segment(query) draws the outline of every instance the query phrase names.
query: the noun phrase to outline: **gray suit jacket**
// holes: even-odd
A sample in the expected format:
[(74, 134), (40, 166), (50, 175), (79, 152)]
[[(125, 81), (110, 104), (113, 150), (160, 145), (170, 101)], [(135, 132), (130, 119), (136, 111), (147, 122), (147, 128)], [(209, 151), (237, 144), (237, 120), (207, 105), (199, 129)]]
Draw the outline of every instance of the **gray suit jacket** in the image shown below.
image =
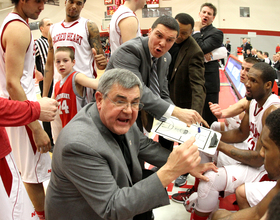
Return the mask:
[(148, 37), (137, 37), (133, 39), (128, 41), (123, 44), (115, 51), (110, 59), (108, 64), (106, 70), (116, 68), (128, 69), (134, 73), (140, 78), (143, 83), (143, 95), (141, 101), (144, 105), (144, 110), (151, 114), (154, 118), (160, 119), (167, 110), (171, 103), (173, 104), (169, 96), (167, 76), (168, 72), (169, 65), (171, 61), (171, 57), (169, 53), (167, 53), (158, 59), (157, 67), (157, 71), (159, 80), (160, 92), (161, 100), (149, 89), (149, 80), (151, 69), (151, 57), (150, 52), (148, 46)]
[(134, 124), (125, 135), (131, 155), (132, 161), (132, 174), (130, 174), (123, 156), (122, 151), (110, 132), (103, 124), (100, 119), (96, 104), (90, 103), (81, 110), (64, 128), (59, 135), (54, 151), (52, 161), (52, 171), (50, 180), (46, 195), (46, 219), (51, 220), (69, 219), (76, 220), (86, 220), (90, 219), (99, 220), (108, 219), (113, 220), (117, 219), (122, 220), (131, 219), (136, 215), (152, 209), (159, 206), (169, 204), (169, 198), (157, 175), (153, 174), (142, 181), (142, 172), (138, 157), (146, 161), (159, 167), (165, 163), (168, 157), (170, 152), (162, 148), (159, 144), (144, 136)]

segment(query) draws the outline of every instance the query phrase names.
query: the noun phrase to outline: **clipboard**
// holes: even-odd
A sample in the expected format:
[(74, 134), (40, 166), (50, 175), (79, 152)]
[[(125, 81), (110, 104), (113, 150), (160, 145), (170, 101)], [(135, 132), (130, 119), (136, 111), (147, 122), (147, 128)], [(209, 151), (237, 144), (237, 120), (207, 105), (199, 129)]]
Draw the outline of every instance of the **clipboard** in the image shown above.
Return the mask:
[(179, 143), (183, 143), (191, 137), (194, 136), (196, 140), (194, 144), (198, 146), (198, 150), (203, 152), (211, 156), (214, 156), (219, 143), (221, 137), (221, 133), (212, 130), (204, 127), (199, 126), (194, 124), (189, 127), (185, 123), (174, 117), (170, 117), (170, 118), (163, 122), (161, 121), (155, 120), (151, 131), (169, 140), (174, 141)]

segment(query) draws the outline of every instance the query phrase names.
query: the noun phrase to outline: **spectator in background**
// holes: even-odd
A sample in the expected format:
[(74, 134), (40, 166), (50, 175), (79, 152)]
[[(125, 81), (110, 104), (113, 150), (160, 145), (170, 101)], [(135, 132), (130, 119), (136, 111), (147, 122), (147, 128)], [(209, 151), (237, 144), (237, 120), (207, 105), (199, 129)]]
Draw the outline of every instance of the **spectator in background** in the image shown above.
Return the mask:
[(269, 63), (267, 64), (272, 65), (272, 63), (269, 57), (269, 53), (267, 52), (263, 52), (264, 62)]
[[(51, 20), (48, 18), (44, 18), (40, 20), (39, 25), (39, 29), (42, 35), (40, 38), (35, 41), (35, 56), (36, 72), (44, 76), (44, 71), (47, 58), (48, 48), (49, 46), (48, 41), (48, 37), (49, 29), (52, 24)], [(52, 149), (54, 145), (52, 135), (50, 122), (43, 122), (43, 126), (50, 139), (52, 147)], [(39, 81), (39, 85), (41, 93), (41, 96), (43, 96), (43, 81)], [(52, 82), (48, 95), (49, 99), (50, 98), (52, 93), (53, 88), (53, 84)], [(49, 150), (52, 151), (52, 150), (53, 149)]]
[(257, 53), (257, 51), (254, 47), (251, 51), (252, 57), (257, 58), (258, 58)]
[(248, 49), (251, 51), (252, 47), (250, 43), (248, 41), (247, 43), (247, 38), (243, 38), (242, 42), (244, 43), (241, 45), (244, 58), (246, 54)]
[(138, 9), (142, 9), (144, 6), (146, 2), (145, 0), (126, 0), (123, 5), (121, 5), (113, 15), (110, 23), (110, 27), (109, 32), (110, 40), (111, 54), (123, 43), (131, 39), (141, 35), (140, 23), (135, 13)]
[(276, 55), (275, 61), (276, 60), (275, 64), (273, 66), (275, 69), (280, 70), (280, 50)]
[[(199, 15), (200, 20), (195, 22), (193, 35), (192, 35), (202, 50), (205, 55), (222, 46), (223, 40), (223, 32), (214, 27), (212, 24), (214, 20), (217, 13), (217, 9), (213, 4), (209, 3), (205, 3), (201, 5)], [(218, 103), (219, 99), (220, 84), (219, 73), (219, 65), (218, 60), (204, 63), (205, 67), (205, 78), (206, 96), (203, 113), (203, 117), (207, 122), (210, 126), (214, 121), (217, 121), (217, 119), (212, 113), (209, 107), (208, 103), (210, 102), (214, 103)]]
[(279, 42), (276, 47), (276, 52), (277, 54), (280, 50)]
[(229, 39), (227, 37), (227, 40), (225, 46), (228, 52), (227, 53), (228, 57), (230, 55), (231, 51), (231, 44)]
[(251, 50), (249, 49), (247, 49), (245, 55), (244, 54), (244, 59), (251, 57), (252, 57)]

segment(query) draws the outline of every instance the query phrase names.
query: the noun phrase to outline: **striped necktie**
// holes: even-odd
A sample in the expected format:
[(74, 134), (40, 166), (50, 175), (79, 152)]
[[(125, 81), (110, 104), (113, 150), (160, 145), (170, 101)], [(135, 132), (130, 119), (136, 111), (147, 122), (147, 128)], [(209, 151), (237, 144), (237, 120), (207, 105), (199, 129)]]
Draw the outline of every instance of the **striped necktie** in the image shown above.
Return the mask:
[(157, 72), (157, 63), (158, 59), (154, 57), (152, 57), (152, 62), (153, 60), (150, 76), (150, 85), (149, 87), (155, 95), (160, 96), (159, 82)]

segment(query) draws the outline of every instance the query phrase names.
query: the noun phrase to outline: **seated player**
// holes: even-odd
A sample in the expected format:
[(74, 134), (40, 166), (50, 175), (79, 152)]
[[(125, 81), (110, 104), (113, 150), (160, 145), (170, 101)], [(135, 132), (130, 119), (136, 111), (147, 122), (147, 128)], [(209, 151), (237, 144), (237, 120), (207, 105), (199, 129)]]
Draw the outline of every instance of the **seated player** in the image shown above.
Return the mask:
[[(277, 184), (269, 192), (256, 206), (238, 211), (234, 213), (224, 210), (220, 210), (214, 213), (212, 220), (222, 220), (229, 219), (233, 220), (246, 219), (253, 219), (270, 220), (279, 219), (279, 210), (280, 174), (279, 160), (280, 156), (280, 132), (279, 128), (280, 118), (280, 109), (277, 109), (268, 115), (265, 121), (265, 123), (260, 139), (262, 146), (260, 151), (260, 155), (264, 158), (264, 165), (270, 179), (277, 180)], [(275, 207), (275, 202), (278, 204)]]

